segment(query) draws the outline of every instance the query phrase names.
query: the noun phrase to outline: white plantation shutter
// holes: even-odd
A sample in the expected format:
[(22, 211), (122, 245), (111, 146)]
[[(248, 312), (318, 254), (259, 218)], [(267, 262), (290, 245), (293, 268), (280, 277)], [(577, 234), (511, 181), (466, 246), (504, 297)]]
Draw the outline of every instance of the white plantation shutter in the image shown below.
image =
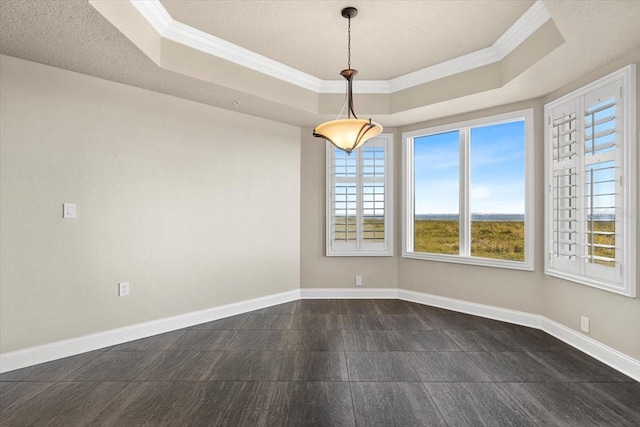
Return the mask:
[(357, 188), (358, 178), (357, 174), (358, 162), (357, 154), (349, 155), (344, 151), (333, 148), (334, 152), (332, 158), (331, 166), (330, 170), (333, 176), (333, 181), (330, 206), (331, 212), (331, 220), (329, 225), (332, 236), (331, 246), (333, 250), (354, 251), (357, 249), (357, 213), (358, 193)]
[(359, 153), (361, 158), (361, 183), (362, 213), (359, 223), (361, 231), (361, 248), (367, 251), (386, 251), (385, 230), (385, 202), (386, 160), (386, 141), (378, 140), (363, 146)]
[(550, 260), (555, 268), (571, 272), (577, 272), (578, 266), (578, 224), (579, 204), (578, 189), (578, 134), (577, 103), (572, 101), (554, 108), (551, 113), (551, 183), (549, 187), (551, 204), (550, 233), (548, 237), (550, 241)]
[[(635, 112), (624, 115), (625, 108), (630, 110), (636, 106), (628, 98), (633, 91), (624, 89), (633, 81), (630, 75), (618, 72), (563, 98), (545, 106), (546, 122), (546, 178), (547, 182), (546, 207), (546, 246), (547, 250), (546, 273), (631, 296), (635, 296), (635, 218), (631, 218), (636, 207), (632, 187), (636, 181), (630, 158), (625, 160), (625, 154), (635, 159), (634, 141), (627, 135), (633, 135), (631, 120)], [(625, 178), (628, 182), (626, 195), (624, 186)]]
[(583, 254), (585, 262), (585, 275), (615, 283), (621, 283), (622, 276), (620, 266), (621, 260), (616, 256), (622, 252), (616, 250), (616, 240), (620, 240), (619, 216), (616, 212), (620, 202), (620, 153), (620, 134), (618, 113), (619, 107), (620, 84), (614, 83), (585, 95), (583, 108), (584, 120), (583, 168), (584, 184), (583, 243)]
[(349, 155), (327, 143), (327, 255), (392, 255), (391, 238), (392, 217), (391, 212), (391, 164), (391, 135), (384, 134), (372, 139)]

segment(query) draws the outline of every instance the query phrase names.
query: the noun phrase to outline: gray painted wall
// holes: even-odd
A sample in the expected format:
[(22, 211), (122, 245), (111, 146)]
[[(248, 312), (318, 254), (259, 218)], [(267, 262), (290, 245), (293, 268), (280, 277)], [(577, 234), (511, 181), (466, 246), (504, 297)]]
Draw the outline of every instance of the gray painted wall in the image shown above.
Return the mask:
[[(0, 271), (0, 351), (7, 352), (299, 288), (300, 238), (300, 151), (299, 128), (9, 57), (2, 56), (0, 75), (1, 189)], [(77, 202), (77, 219), (62, 220), (63, 202)], [(131, 296), (118, 298), (116, 286), (122, 281), (131, 282)]]

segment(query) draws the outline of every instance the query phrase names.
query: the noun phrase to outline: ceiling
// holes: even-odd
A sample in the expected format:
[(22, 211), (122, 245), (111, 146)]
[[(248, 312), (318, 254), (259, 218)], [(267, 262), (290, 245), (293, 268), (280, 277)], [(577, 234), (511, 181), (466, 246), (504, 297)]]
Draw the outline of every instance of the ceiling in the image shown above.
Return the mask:
[[(3, 0), (0, 4), (0, 53), (298, 126), (309, 127), (337, 115), (345, 95), (338, 74), (346, 65), (346, 20), (339, 15), (344, 6), (358, 6), (359, 14), (352, 22), (352, 66), (360, 71), (356, 81), (355, 111), (361, 116), (370, 115), (385, 126), (397, 126), (543, 96), (640, 47), (640, 1), (517, 1), (458, 0), (454, 1), (185, 1), (165, 0), (133, 4), (126, 0), (109, 1)], [(139, 11), (151, 5), (155, 14), (150, 19)]]
[(269, 1), (252, 2), (226, 1), (192, 1), (160, 0), (173, 19), (322, 79), (340, 79), (339, 72), (347, 66), (347, 20), (341, 17), (340, 10), (348, 4), (359, 8), (359, 13), (352, 21), (352, 66), (360, 71), (357, 79), (391, 79), (492, 45), (533, 4), (534, 0), (426, 1)]

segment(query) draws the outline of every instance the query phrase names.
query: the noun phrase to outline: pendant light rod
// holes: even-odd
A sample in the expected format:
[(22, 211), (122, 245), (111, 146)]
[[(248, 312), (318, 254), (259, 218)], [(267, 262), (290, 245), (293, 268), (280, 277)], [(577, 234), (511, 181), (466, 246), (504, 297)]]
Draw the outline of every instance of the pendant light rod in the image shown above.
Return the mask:
[(353, 98), (353, 92), (352, 88), (353, 80), (358, 71), (351, 68), (351, 19), (358, 15), (358, 10), (353, 7), (347, 7), (342, 9), (341, 14), (344, 18), (348, 19), (348, 68), (344, 70), (340, 74), (347, 80), (348, 90), (348, 119), (352, 116), (357, 120), (357, 116), (354, 111)]
[(353, 79), (358, 72), (358, 71), (350, 68), (342, 71), (341, 74), (347, 81), (348, 89), (348, 118), (352, 117), (356, 119), (358, 118), (354, 112), (353, 97), (353, 92), (352, 87), (353, 83)]

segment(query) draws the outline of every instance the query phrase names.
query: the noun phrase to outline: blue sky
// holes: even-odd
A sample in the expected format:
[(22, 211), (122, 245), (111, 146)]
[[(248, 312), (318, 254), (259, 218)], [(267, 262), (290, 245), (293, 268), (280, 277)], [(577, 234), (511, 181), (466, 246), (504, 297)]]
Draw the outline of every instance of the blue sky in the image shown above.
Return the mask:
[[(525, 157), (524, 142), (524, 120), (473, 128), (471, 132), (471, 182), (470, 201), (472, 213), (497, 214), (524, 214), (525, 187), (524, 166)], [(459, 136), (458, 131), (422, 137), (414, 139), (415, 171), (415, 214), (445, 213), (450, 214), (459, 213)]]

